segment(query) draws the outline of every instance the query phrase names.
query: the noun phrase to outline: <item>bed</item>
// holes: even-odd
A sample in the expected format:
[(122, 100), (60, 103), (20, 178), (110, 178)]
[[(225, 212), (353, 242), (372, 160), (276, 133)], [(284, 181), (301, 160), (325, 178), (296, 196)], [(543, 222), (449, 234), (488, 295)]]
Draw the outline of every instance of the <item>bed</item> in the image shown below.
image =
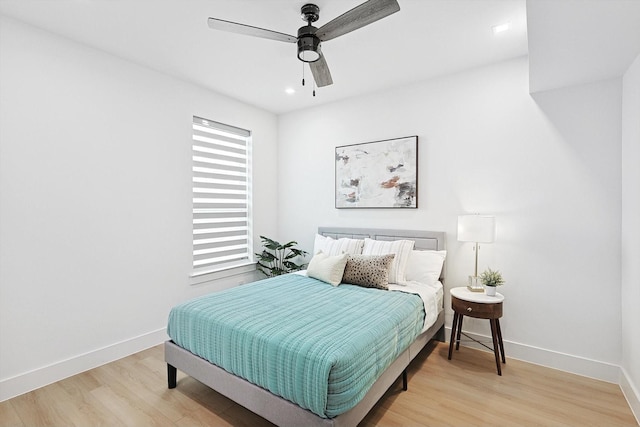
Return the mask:
[[(318, 402), (315, 382), (306, 380), (315, 372), (324, 372), (321, 364), (310, 367), (301, 362), (295, 373), (305, 380), (302, 392), (291, 385), (296, 379), (275, 380), (265, 372), (280, 368), (259, 364), (273, 357), (260, 358), (242, 354), (242, 350), (233, 350), (232, 355), (225, 345), (257, 338), (239, 338), (235, 331), (215, 342), (227, 343), (215, 349), (203, 339), (214, 333), (205, 333), (192, 343), (182, 337), (178, 327), (189, 329), (188, 320), (170, 320), (172, 340), (165, 342), (165, 359), (167, 363), (169, 388), (176, 388), (176, 374), (178, 369), (273, 423), (283, 426), (355, 426), (361, 421), (385, 392), (399, 377), (403, 377), (403, 387), (407, 388), (406, 367), (431, 339), (444, 340), (444, 313), (440, 297), (436, 313), (423, 313), (430, 316), (429, 324), (416, 329), (416, 320), (406, 320), (406, 325), (399, 328), (413, 330), (413, 335), (396, 335), (392, 341), (392, 348), (382, 348), (375, 356), (379, 371), (372, 374), (371, 383), (357, 396), (353, 396), (348, 377), (341, 377), (342, 385), (333, 386), (329, 383), (329, 390), (339, 390)], [(415, 242), (414, 250), (439, 251), (444, 249), (444, 233), (424, 231), (320, 227), (317, 234), (335, 239), (372, 239), (378, 241), (411, 240)], [(269, 279), (240, 287), (235, 293), (244, 292), (242, 301), (247, 301), (248, 293), (267, 292), (276, 295), (281, 286), (288, 286), (285, 292), (304, 292), (308, 287), (308, 278), (295, 275), (276, 281)], [(382, 294), (388, 299), (399, 299), (404, 292), (389, 293), (371, 289), (363, 290), (343, 284), (333, 290), (331, 286), (321, 288), (329, 293), (340, 293), (340, 299), (346, 303), (350, 299), (375, 298)], [(264, 328), (268, 313), (262, 311), (259, 305), (249, 306), (257, 325)], [(271, 335), (281, 334), (283, 341), (289, 339), (298, 344), (297, 329), (286, 330), (285, 324)], [(231, 319), (236, 311), (229, 306), (225, 313), (225, 305), (219, 305), (215, 319)], [(283, 358), (292, 358), (283, 350), (271, 350), (266, 346), (258, 352), (282, 353)], [(361, 339), (356, 336), (345, 341), (346, 347), (353, 347)], [(309, 356), (305, 355), (303, 360), (314, 359), (313, 344), (301, 344), (309, 347)], [(321, 293), (314, 297), (304, 296), (299, 299), (316, 299), (323, 302)], [(335, 328), (343, 331), (349, 329), (336, 323)], [(328, 348), (327, 344), (318, 343), (315, 347)], [(317, 317), (326, 316), (327, 312), (318, 312)], [(295, 309), (287, 315), (294, 316), (299, 310)], [(192, 323), (202, 324), (202, 320), (193, 320)], [(444, 280), (444, 267), (439, 280)], [(352, 329), (360, 332), (362, 325)], [(229, 358), (231, 365), (222, 363)], [(383, 364), (385, 356), (390, 359)], [(410, 318), (402, 314), (401, 319)], [(317, 387), (323, 386), (319, 380)], [(306, 400), (307, 394), (313, 397)]]

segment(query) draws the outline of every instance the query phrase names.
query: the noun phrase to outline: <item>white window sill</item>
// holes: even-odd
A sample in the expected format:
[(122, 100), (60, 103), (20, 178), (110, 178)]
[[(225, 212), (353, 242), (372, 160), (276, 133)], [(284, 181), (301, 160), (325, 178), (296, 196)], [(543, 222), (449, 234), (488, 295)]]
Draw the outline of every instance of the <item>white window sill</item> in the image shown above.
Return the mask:
[(202, 283), (225, 278), (254, 272), (256, 271), (256, 262), (247, 262), (249, 263), (215, 269), (192, 272), (190, 275), (191, 285), (194, 285)]

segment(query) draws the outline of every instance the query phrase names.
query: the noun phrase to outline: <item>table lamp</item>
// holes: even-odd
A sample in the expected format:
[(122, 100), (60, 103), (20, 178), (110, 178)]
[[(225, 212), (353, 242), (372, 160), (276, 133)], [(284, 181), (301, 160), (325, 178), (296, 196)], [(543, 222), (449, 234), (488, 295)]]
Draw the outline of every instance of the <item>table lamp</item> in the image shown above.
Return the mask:
[(483, 287), (478, 277), (478, 259), (479, 243), (492, 243), (495, 239), (495, 216), (474, 214), (472, 215), (462, 215), (458, 216), (458, 236), (457, 240), (463, 242), (475, 242), (475, 266), (474, 275), (469, 277), (468, 289), (475, 292), (483, 292)]

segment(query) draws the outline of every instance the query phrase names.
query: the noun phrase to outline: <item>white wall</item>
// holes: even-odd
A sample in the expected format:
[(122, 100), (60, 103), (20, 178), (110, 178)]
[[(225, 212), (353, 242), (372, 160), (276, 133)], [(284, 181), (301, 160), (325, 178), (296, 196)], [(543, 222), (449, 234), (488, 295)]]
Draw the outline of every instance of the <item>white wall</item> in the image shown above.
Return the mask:
[(640, 253), (640, 174), (640, 54), (623, 77), (622, 141), (622, 363), (623, 375), (621, 382), (624, 391), (634, 411), (636, 418), (640, 420), (640, 332), (638, 328), (640, 322)]
[[(311, 250), (316, 227), (323, 225), (443, 230), (448, 233), (448, 288), (463, 285), (474, 267), (471, 244), (456, 242), (457, 214), (478, 212), (496, 215), (498, 227), (497, 243), (482, 246), (479, 269), (488, 266), (502, 270), (508, 284), (500, 290), (506, 297), (502, 326), (509, 356), (617, 382), (621, 343), (620, 325), (621, 83), (619, 79), (538, 94), (535, 100), (528, 93), (528, 66), (526, 57), (390, 91), (279, 116), (279, 235), (299, 239), (303, 249)], [(334, 210), (334, 147), (409, 135), (419, 135), (419, 210)], [(488, 324), (474, 320), (465, 323), (467, 330), (481, 334), (489, 334)], [(445, 303), (450, 325), (451, 319), (448, 296)]]
[(255, 165), (255, 234), (275, 234), (277, 221), (276, 180), (273, 170), (276, 161), (277, 120), (274, 115), (6, 18), (1, 18), (0, 35), (0, 400), (161, 342), (170, 307), (181, 300), (249, 280), (252, 275), (237, 276), (216, 283), (190, 284), (191, 222), (191, 119), (193, 114), (253, 130)]

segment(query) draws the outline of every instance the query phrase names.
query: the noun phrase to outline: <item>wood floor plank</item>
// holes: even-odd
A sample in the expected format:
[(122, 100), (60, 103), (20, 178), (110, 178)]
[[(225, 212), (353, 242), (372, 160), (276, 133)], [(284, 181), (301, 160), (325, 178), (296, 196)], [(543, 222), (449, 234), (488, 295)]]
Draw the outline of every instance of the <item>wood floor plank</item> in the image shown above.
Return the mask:
[(21, 427), (25, 426), (19, 416), (17, 412), (10, 401), (6, 401), (4, 402), (0, 402), (0, 427)]
[(99, 425), (105, 425), (106, 426), (119, 424), (118, 419), (90, 392), (102, 386), (89, 372), (82, 373), (58, 382), (68, 395), (72, 397), (75, 404), (79, 407), (82, 412), (86, 413), (92, 424), (97, 420), (100, 420)]
[(209, 411), (203, 408), (201, 408), (186, 415), (176, 423), (177, 426), (182, 427), (208, 427), (212, 426), (221, 427), (231, 427), (234, 425), (229, 421), (214, 412)]
[(96, 389), (91, 392), (104, 406), (108, 408), (111, 412), (118, 420), (117, 425), (133, 426), (154, 425), (153, 419), (139, 409), (135, 403), (128, 400), (127, 398), (113, 391), (110, 386), (106, 385)]
[[(400, 380), (394, 384), (361, 423), (362, 427), (380, 426), (397, 427), (420, 426), (483, 426), (492, 425), (529, 426), (638, 426), (619, 386), (507, 358), (502, 377), (496, 374), (493, 353), (462, 347), (448, 361), (448, 343), (430, 343), (424, 351), (416, 357), (408, 369), (409, 389), (403, 392)], [(166, 371), (162, 346), (157, 346), (128, 357), (0, 403), (0, 427), (71, 426), (236, 426), (269, 427), (273, 425), (201, 383), (179, 371), (177, 388), (169, 390), (167, 386)]]
[[(105, 366), (105, 372), (113, 377), (125, 379), (122, 384), (148, 404), (157, 408), (161, 413), (174, 422), (183, 418), (185, 413), (198, 410), (203, 406), (198, 400), (174, 391), (167, 388), (166, 380), (166, 364), (162, 361), (157, 359), (158, 355), (162, 358), (162, 354), (137, 359), (127, 358)], [(203, 394), (207, 396), (202, 399), (210, 404), (215, 401), (216, 405), (210, 405), (213, 410), (222, 411), (234, 403), (225, 398), (224, 402), (211, 398), (210, 394), (213, 390), (205, 386)], [(187, 380), (187, 376), (183, 374), (178, 380)], [(159, 371), (158, 366), (163, 367), (163, 373)]]
[(36, 390), (23, 396), (20, 396), (10, 401), (18, 413), (20, 418), (26, 426), (49, 426), (53, 425), (76, 426), (82, 426), (92, 423), (93, 415), (84, 409), (83, 406), (78, 404), (73, 397), (66, 392), (59, 382)]
[(122, 371), (117, 369), (118, 361), (94, 369), (90, 373), (104, 385), (90, 392), (103, 404), (123, 423), (127, 425), (149, 425), (170, 426), (175, 425), (163, 412), (158, 405), (160, 399), (157, 395), (151, 404), (144, 399), (148, 395), (140, 396), (140, 389), (132, 379), (132, 373), (122, 375)]

